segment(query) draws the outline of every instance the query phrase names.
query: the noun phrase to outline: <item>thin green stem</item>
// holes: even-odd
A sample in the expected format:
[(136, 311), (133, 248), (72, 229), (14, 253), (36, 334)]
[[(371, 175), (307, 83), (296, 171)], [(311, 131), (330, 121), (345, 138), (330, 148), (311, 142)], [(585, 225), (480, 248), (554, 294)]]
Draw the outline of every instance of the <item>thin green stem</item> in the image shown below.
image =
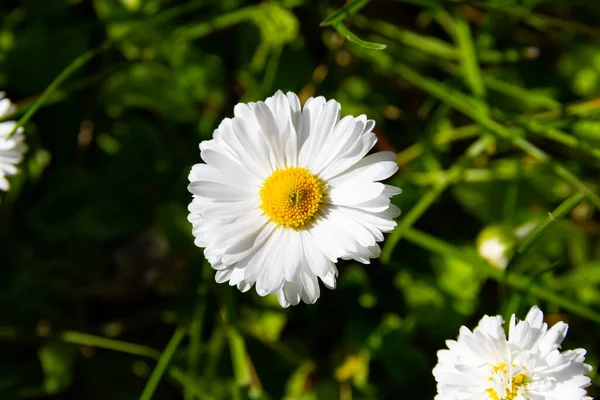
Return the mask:
[(180, 344), (186, 333), (186, 328), (182, 326), (178, 326), (160, 357), (159, 357), (158, 361), (139, 398), (139, 400), (150, 400), (154, 393), (175, 352)]
[(20, 119), (9, 134), (8, 139), (21, 127), (28, 122), (39, 109), (52, 97), (54, 93), (63, 82), (75, 72), (85, 65), (94, 57), (110, 47), (110, 42), (105, 42), (104, 44), (94, 49), (88, 51), (78, 57), (57, 76), (50, 84), (42, 94)]
[(505, 223), (510, 226), (514, 223), (515, 217), (515, 211), (517, 207), (519, 184), (522, 177), (522, 166), (521, 162), (516, 162), (516, 173), (514, 177), (511, 177), (509, 185), (507, 189), (503, 206), (503, 215)]
[(548, 214), (548, 218), (541, 223), (524, 241), (518, 249), (518, 253), (522, 254), (528, 251), (551, 227), (556, 221), (567, 214), (583, 201), (584, 197), (583, 193), (578, 193), (563, 201), (555, 210)]
[[(90, 76), (77, 80), (68, 86), (56, 89), (51, 95), (49, 95), (40, 107), (46, 107), (60, 102), (68, 98), (72, 94), (78, 91), (81, 91), (94, 84), (95, 84), (111, 74), (131, 64), (128, 62), (124, 62), (122, 63), (110, 66), (99, 72)], [(22, 116), (31, 109), (33, 105), (37, 102), (44, 93), (37, 95), (33, 95), (18, 102), (17, 107), (9, 114), (0, 117), (0, 122), (11, 121), (20, 116)]]
[(365, 6), (367, 5), (370, 0), (353, 0), (343, 7), (335, 11), (322, 22), (320, 24), (321, 27), (332, 25), (338, 22), (340, 22), (347, 17), (356, 13)]
[(160, 358), (161, 353), (157, 350), (149, 347), (128, 342), (120, 341), (74, 331), (66, 331), (57, 335), (58, 339), (67, 343), (82, 345), (89, 345), (110, 350), (141, 356), (148, 357), (156, 360)]
[[(226, 333), (225, 332), (225, 328), (217, 324), (217, 320), (211, 336), (207, 344), (207, 352), (206, 361), (204, 367), (203, 376), (208, 379), (211, 379), (215, 377), (218, 364), (221, 359), (223, 351)], [(221, 319), (218, 316), (217, 319)]]

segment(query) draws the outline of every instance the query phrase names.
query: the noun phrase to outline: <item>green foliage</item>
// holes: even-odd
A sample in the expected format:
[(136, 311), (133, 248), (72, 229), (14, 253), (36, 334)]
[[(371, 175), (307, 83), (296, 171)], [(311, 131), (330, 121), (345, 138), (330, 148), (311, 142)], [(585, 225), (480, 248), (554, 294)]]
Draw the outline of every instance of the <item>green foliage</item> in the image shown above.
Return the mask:
[(44, 388), (47, 393), (53, 395), (65, 390), (71, 383), (72, 379), (72, 369), (75, 356), (75, 348), (63, 342), (50, 342), (39, 349), (39, 357), (41, 365), (44, 371)]
[[(522, 314), (531, 304), (539, 304), (550, 320), (567, 319), (572, 326), (566, 348), (585, 347), (591, 364), (598, 367), (598, 329), (600, 322), (600, 87), (599, 5), (594, 2), (561, 2), (541, 0), (451, 1), (426, 0), (323, 2), (312, 0), (253, 1), (249, 0), (17, 0), (0, 3), (0, 87), (17, 106), (10, 117), (24, 125), (29, 151), (8, 193), (0, 193), (0, 399), (76, 399), (284, 399), (289, 400), (344, 399), (433, 398), (436, 386), (430, 371), (445, 340), (455, 338), (462, 323), (471, 326), (484, 314)], [(381, 258), (366, 266), (342, 260), (337, 290), (323, 289), (317, 304), (281, 309), (276, 299), (214, 283), (214, 273), (195, 244), (187, 218), (189, 169), (199, 161), (198, 142), (209, 139), (221, 120), (232, 115), (235, 103), (262, 100), (278, 89), (297, 92), (302, 99), (320, 95), (340, 101), (343, 115), (365, 114), (376, 121), (377, 149), (396, 151), (400, 172), (390, 181), (404, 190), (394, 201), (402, 210), (395, 232), (386, 237)], [(599, 397), (596, 384), (588, 395)]]

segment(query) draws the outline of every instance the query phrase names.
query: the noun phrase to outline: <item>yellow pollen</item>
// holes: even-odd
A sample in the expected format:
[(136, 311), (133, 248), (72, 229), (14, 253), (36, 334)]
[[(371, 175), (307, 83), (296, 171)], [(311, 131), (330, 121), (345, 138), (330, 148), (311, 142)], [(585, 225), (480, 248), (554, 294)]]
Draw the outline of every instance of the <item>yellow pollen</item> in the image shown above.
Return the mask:
[(272, 221), (281, 226), (298, 230), (306, 227), (311, 221), (317, 212), (322, 201), (325, 187), (318, 179), (305, 168), (299, 167), (290, 167), (283, 169), (277, 169), (264, 181), (260, 192), (261, 208)]
[[(521, 373), (513, 376), (510, 369), (517, 369), (513, 364), (509, 370), (508, 366), (504, 363), (499, 363), (490, 369), (491, 376), (488, 380), (499, 384), (494, 387), (486, 389), (490, 400), (515, 400), (520, 394), (524, 394), (528, 381), (528, 377), (526, 373)], [(497, 392), (498, 387), (503, 388)]]

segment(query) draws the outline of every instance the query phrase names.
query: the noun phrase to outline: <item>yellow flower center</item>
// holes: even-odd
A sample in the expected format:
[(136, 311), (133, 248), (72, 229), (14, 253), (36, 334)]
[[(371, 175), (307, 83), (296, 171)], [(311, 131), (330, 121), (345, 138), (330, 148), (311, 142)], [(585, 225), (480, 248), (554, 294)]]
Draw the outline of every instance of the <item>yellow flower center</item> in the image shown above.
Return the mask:
[(325, 187), (319, 180), (305, 168), (299, 167), (291, 167), (283, 169), (277, 169), (264, 181), (260, 191), (261, 207), (264, 212), (272, 221), (281, 226), (298, 230), (307, 226), (317, 212), (322, 201)]
[(486, 390), (491, 400), (513, 400), (519, 398), (519, 397), (525, 399), (526, 389), (528, 381), (528, 376), (525, 370), (514, 365), (509, 366), (505, 363), (500, 363), (493, 366), (490, 370), (490, 376), (488, 379), (491, 383), (492, 386)]

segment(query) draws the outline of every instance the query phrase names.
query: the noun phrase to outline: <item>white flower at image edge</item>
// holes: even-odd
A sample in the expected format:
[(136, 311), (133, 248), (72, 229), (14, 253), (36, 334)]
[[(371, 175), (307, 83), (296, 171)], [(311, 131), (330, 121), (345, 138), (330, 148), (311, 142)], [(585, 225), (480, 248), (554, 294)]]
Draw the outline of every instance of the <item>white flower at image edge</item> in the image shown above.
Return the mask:
[[(23, 131), (20, 127), (10, 138), (8, 137), (16, 125), (15, 121), (0, 122), (0, 190), (4, 191), (8, 191), (10, 186), (6, 176), (12, 176), (18, 173), (17, 165), (22, 161), (23, 155), (27, 149), (24, 140)], [(4, 98), (4, 93), (0, 91), (0, 120), (12, 111), (12, 106), (9, 99)]]
[(194, 165), (189, 176), (189, 191), (194, 195), (189, 210), (196, 245), (205, 248), (204, 255), (216, 271), (216, 281), (236, 285), (243, 293), (255, 285), (258, 295), (277, 294), (282, 307), (298, 304), (301, 300), (312, 305), (320, 296), (319, 279), (330, 289), (335, 288), (338, 273), (335, 263), (340, 259), (352, 259), (365, 263), (381, 254), (377, 243), (383, 240), (383, 232), (391, 232), (397, 223), (393, 220), (401, 211), (390, 202), (390, 197), (401, 193), (401, 189), (378, 182), (392, 176), (397, 170), (394, 152), (381, 152), (366, 156), (378, 140), (372, 130), (375, 123), (364, 116), (340, 118), (340, 103), (320, 97), (308, 99), (302, 109), (296, 94), (278, 92), (264, 102), (236, 104), (233, 119), (225, 118), (214, 132), (213, 139), (200, 143), (201, 157), (205, 163)]
[(457, 341), (451, 340), (447, 341), (448, 350), (438, 351), (438, 363), (432, 371), (437, 383), (438, 393), (435, 400), (591, 400), (584, 388), (590, 385), (590, 378), (586, 376), (593, 368), (584, 363), (586, 351), (582, 349), (560, 351), (561, 345), (567, 334), (568, 325), (560, 321), (550, 328), (543, 321), (543, 314), (535, 305), (529, 312), (525, 320), (518, 322), (513, 314), (510, 321), (508, 339), (502, 326), (503, 322), (501, 316), (484, 316), (477, 327), (472, 332), (466, 327), (461, 327)]

